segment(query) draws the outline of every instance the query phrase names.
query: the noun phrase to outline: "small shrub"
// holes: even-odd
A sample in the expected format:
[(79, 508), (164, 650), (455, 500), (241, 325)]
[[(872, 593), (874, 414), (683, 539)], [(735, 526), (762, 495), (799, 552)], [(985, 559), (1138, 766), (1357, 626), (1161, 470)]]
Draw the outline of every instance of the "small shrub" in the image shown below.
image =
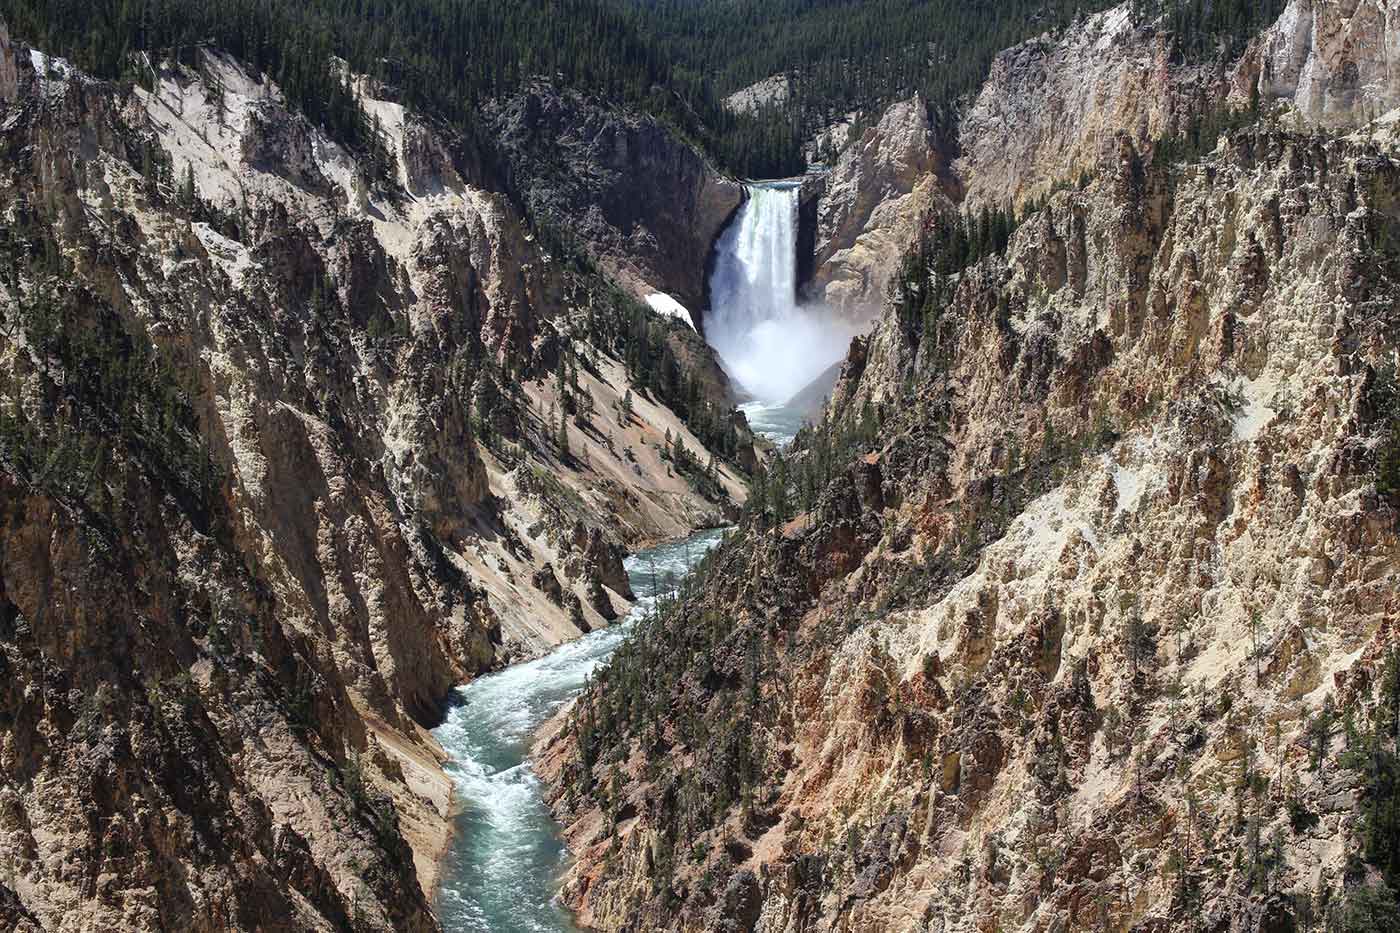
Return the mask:
[(1287, 803), (1288, 818), (1290, 826), (1295, 834), (1306, 833), (1318, 825), (1319, 819), (1317, 814), (1309, 810), (1298, 799), (1290, 799)]

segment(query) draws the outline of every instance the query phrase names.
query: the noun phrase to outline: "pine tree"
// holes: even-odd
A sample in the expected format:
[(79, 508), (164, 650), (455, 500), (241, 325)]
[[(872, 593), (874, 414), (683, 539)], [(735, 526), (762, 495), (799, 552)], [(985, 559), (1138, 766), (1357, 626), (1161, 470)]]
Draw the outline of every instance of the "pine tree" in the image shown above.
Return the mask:
[(187, 210), (193, 210), (196, 206), (196, 190), (192, 162), (186, 164), (186, 170), (181, 192), (181, 206)]
[(571, 453), (568, 431), (568, 418), (567, 413), (561, 409), (559, 413), (559, 419), (557, 427), (556, 442), (560, 455), (566, 459), (570, 457)]

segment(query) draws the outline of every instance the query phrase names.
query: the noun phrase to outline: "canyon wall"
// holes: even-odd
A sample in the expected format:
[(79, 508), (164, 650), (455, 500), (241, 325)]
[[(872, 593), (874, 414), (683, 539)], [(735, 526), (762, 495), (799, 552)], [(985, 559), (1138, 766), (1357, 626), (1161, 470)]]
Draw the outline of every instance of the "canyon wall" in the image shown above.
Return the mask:
[(1033, 197), (1044, 195), (1055, 183), (1073, 179), (1116, 151), (1121, 136), (1141, 147), (1175, 129), (1182, 115), (1207, 107), (1221, 94), (1222, 76), (1218, 66), (1187, 66), (1173, 62), (1172, 38), (1156, 24), (1135, 14), (1133, 4), (1124, 4), (1082, 20), (1058, 36), (1042, 36), (1007, 50), (995, 58), (988, 78), (961, 121), (956, 169), (971, 207), (1021, 205)]
[[(1395, 632), (1400, 554), (1395, 504), (1378, 495), (1374, 469), (1387, 438), (1374, 401), (1395, 348), (1397, 267), (1390, 251), (1373, 263), (1370, 245), (1395, 231), (1400, 157), (1369, 142), (1262, 132), (1237, 136), (1215, 156), (1172, 180), (1125, 154), (1082, 192), (1062, 192), (1017, 233), (1010, 250), (965, 272), (935, 324), (912, 334), (890, 313), (854, 355), (834, 404), (854, 412), (869, 398), (883, 416), (879, 439), (824, 491), (818, 507), (772, 533), (747, 536), (724, 549), (689, 612), (704, 632), (654, 637), (661, 656), (681, 658), (646, 689), (671, 697), (662, 719), (588, 720), (600, 765), (592, 795), (567, 737), (542, 751), (579, 860), (565, 889), (586, 923), (602, 928), (710, 929), (723, 917), (748, 930), (1174, 927), (1197, 915), (1207, 929), (1259, 929), (1342, 904), (1360, 834), (1366, 774), (1349, 768), (1333, 710), (1374, 717)], [(615, 710), (632, 685), (607, 678), (597, 697)], [(1317, 758), (1317, 729), (1332, 735)]]
[(870, 317), (878, 311), (900, 253), (916, 234), (928, 213), (947, 202), (939, 175), (946, 167), (934, 145), (924, 100), (916, 97), (892, 105), (876, 124), (845, 148), (826, 176), (816, 205), (814, 271), (805, 288), (809, 298), (851, 317)]
[(1276, 23), (1253, 39), (1237, 62), (1183, 62), (1161, 20), (1127, 2), (1006, 50), (994, 59), (986, 82), (968, 103), (946, 140), (932, 133), (918, 97), (893, 104), (842, 153), (829, 173), (819, 204), (818, 242), (811, 297), (853, 315), (879, 308), (904, 250), (924, 220), (954, 204), (973, 214), (987, 208), (1020, 209), (1060, 187), (1072, 186), (1116, 153), (1124, 139), (1144, 153), (1161, 137), (1185, 132), (1193, 119), (1231, 107), (1242, 111), (1256, 104), (1301, 126), (1360, 127), (1400, 104), (1400, 77), (1393, 64), (1400, 41), (1400, 20), (1389, 2), (1321, 3), (1292, 0)]
[(1400, 105), (1400, 78), (1394, 62), (1400, 49), (1400, 9), (1387, 0), (1359, 0), (1343, 3), (1291, 0), (1278, 22), (1255, 41), (1236, 70), (1237, 98), (1248, 99), (1249, 86), (1257, 81), (1262, 98), (1287, 101), (1306, 122), (1327, 126), (1355, 126), (1377, 118)]
[(612, 277), (640, 298), (656, 293), (670, 294), (698, 317), (707, 302), (705, 256), (744, 197), (741, 184), (719, 173), (702, 155), (656, 121), (585, 96), (538, 84), (495, 106), (489, 121), (508, 169), (512, 185), (520, 190), (531, 212), (567, 230)]
[[(628, 325), (609, 319), (603, 281), (567, 267), (543, 251), (508, 195), (490, 189), (478, 153), (371, 81), (354, 78), (375, 141), (356, 151), (291, 110), (277, 85), (214, 50), (199, 50), (192, 66), (153, 67), (144, 87), (98, 82), (0, 32), (0, 204), (3, 220), (0, 454), (0, 681), (0, 909), (46, 929), (251, 928), (274, 916), (295, 929), (436, 929), (428, 903), (448, 829), (450, 785), (428, 732), (449, 689), (481, 671), (540, 651), (614, 618), (629, 605), (621, 549), (723, 521), (744, 494), (737, 468), (722, 463), (704, 488), (665, 459), (667, 435), (703, 456), (704, 445), (654, 393), (631, 384), (620, 354)], [(659, 320), (648, 325), (706, 360), (703, 346)]]

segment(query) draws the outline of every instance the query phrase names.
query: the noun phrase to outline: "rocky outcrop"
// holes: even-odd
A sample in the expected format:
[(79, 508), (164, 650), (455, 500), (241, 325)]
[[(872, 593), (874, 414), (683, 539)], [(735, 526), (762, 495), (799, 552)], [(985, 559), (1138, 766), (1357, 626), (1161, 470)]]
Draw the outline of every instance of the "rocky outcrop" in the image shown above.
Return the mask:
[(1126, 143), (1145, 152), (1160, 138), (1182, 132), (1194, 118), (1230, 106), (1243, 110), (1258, 103), (1266, 114), (1284, 102), (1292, 119), (1329, 128), (1360, 126), (1400, 104), (1400, 79), (1393, 74), (1391, 50), (1400, 43), (1388, 4), (1372, 0), (1346, 4), (1294, 0), (1273, 26), (1254, 39), (1239, 62), (1182, 63), (1173, 38), (1156, 13), (1129, 2), (1077, 20), (1059, 33), (1031, 39), (996, 56), (987, 79), (957, 124), (956, 140), (932, 140), (926, 116), (914, 100), (897, 103), (842, 154), (828, 176), (819, 204), (814, 268), (808, 289), (811, 298), (847, 312), (878, 308), (905, 245), (914, 238), (921, 219), (953, 202), (974, 213), (987, 208), (1019, 209), (1057, 188), (1077, 184)]
[(724, 100), (724, 107), (734, 113), (747, 114), (754, 114), (770, 107), (779, 107), (786, 104), (791, 94), (791, 81), (788, 75), (778, 74), (760, 80), (727, 96)]
[(17, 933), (38, 933), (42, 930), (36, 918), (24, 908), (13, 891), (6, 887), (0, 885), (0, 920)]
[(330, 192), (330, 183), (323, 173), (314, 153), (311, 127), (304, 118), (275, 101), (252, 103), (247, 109), (241, 144), (240, 161), (255, 170), (278, 175), (296, 187), (317, 195), (324, 195)]
[(1286, 100), (1306, 122), (1329, 127), (1360, 125), (1400, 106), (1400, 78), (1394, 67), (1395, 50), (1400, 46), (1400, 23), (1396, 23), (1394, 5), (1383, 0), (1359, 0), (1350, 4), (1292, 0), (1277, 23), (1254, 41), (1236, 71), (1236, 99), (1247, 100), (1251, 87), (1257, 86), (1263, 100)]
[(572, 548), (581, 558), (585, 566), (596, 568), (593, 574), (598, 581), (626, 599), (633, 599), (633, 594), (623, 562), (624, 555), (621, 548), (605, 539), (600, 529), (595, 527), (590, 529), (580, 521), (575, 523), (571, 537)]
[[(556, 741), (542, 752), (542, 768), (576, 789), (555, 801), (579, 858), (565, 894), (595, 928), (712, 929), (720, 917), (762, 930), (927, 929), (1173, 929), (1199, 920), (1210, 929), (1287, 928), (1345, 903), (1362, 884), (1360, 800), (1385, 791), (1341, 746), (1388, 724), (1386, 659), (1396, 651), (1400, 549), (1396, 505), (1378, 492), (1376, 451), (1397, 440), (1377, 401), (1395, 353), (1400, 276), (1389, 243), (1399, 229), (1400, 149), (1363, 137), (1240, 131), (1200, 164), (1165, 170), (1122, 142), (1082, 191), (1059, 191), (1015, 233), (1009, 249), (953, 276), (935, 314), (913, 321), (893, 307), (845, 368), (832, 417), (877, 409), (882, 430), (834, 472), (808, 515), (730, 537), (683, 611), (697, 625), (656, 625), (635, 655), (653, 665), (644, 676), (625, 652)], [(597, 714), (639, 689), (670, 701), (664, 721), (601, 727)], [(597, 761), (595, 792), (578, 795), (581, 762)]]
[(563, 590), (552, 565), (547, 563), (532, 574), (531, 585), (545, 594), (547, 598), (559, 605), (563, 605)]
[(1219, 67), (1186, 67), (1175, 64), (1172, 37), (1152, 18), (1143, 17), (1130, 2), (1078, 21), (1060, 36), (1036, 38), (1000, 53), (959, 129), (960, 154), (954, 166), (972, 208), (1017, 206), (1091, 170), (1115, 151), (1122, 137), (1139, 147), (1176, 129), (1180, 115), (1201, 109), (1224, 96), (1224, 75)]
[(740, 466), (751, 474), (755, 472), (759, 465), (758, 455), (755, 448), (755, 436), (744, 412), (736, 407), (730, 415), (731, 422), (735, 429), (738, 442), (738, 462)]
[(719, 174), (700, 154), (650, 117), (641, 117), (572, 92), (538, 84), (497, 106), (489, 119), (512, 183), (534, 215), (547, 219), (579, 240), (589, 255), (639, 298), (654, 293), (671, 294), (693, 312), (704, 307), (707, 295), (703, 257), (743, 198), (741, 185)]
[(1090, 171), (1117, 148), (1121, 137), (1142, 150), (1155, 140), (1181, 130), (1193, 116), (1216, 110), (1225, 102), (1243, 110), (1256, 97), (1264, 107), (1286, 101), (1291, 115), (1309, 125), (1356, 128), (1400, 104), (1400, 79), (1392, 72), (1393, 50), (1400, 42), (1388, 3), (1370, 0), (1347, 3), (1321, 3), (1293, 0), (1274, 25), (1252, 41), (1240, 61), (1186, 65), (1178, 60), (1173, 38), (1156, 16), (1129, 2), (1077, 21), (1058, 35), (1034, 39), (1001, 53), (959, 128), (959, 155), (953, 166), (970, 207), (1021, 205)]
[(807, 289), (810, 298), (851, 317), (867, 317), (878, 311), (905, 245), (913, 238), (926, 214), (939, 203), (946, 203), (938, 176), (946, 166), (933, 144), (926, 106), (920, 97), (892, 104), (876, 125), (865, 130), (859, 139), (847, 147), (824, 180), (824, 188), (817, 202), (814, 271)]

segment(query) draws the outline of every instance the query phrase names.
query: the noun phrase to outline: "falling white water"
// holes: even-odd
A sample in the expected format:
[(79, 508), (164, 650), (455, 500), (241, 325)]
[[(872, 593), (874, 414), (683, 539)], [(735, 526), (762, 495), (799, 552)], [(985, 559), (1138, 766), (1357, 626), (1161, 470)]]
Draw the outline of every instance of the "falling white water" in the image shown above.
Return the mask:
[(796, 278), (799, 184), (790, 182), (749, 185), (746, 201), (717, 244), (715, 262), (710, 285), (711, 308), (705, 319), (706, 338), (718, 353), (731, 377), (765, 406), (781, 406), (844, 356), (856, 328), (821, 309), (797, 306)]

